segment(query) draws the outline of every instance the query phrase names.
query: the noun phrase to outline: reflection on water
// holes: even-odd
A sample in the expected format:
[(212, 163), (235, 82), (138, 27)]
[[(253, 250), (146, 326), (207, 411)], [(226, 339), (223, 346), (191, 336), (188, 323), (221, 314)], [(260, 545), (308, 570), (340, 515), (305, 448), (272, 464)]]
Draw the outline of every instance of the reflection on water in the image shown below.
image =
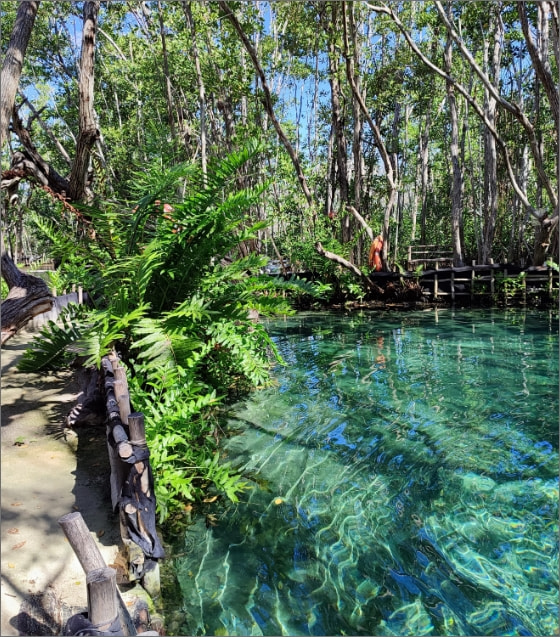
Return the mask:
[(365, 313), (360, 315), (308, 314), (269, 324), (270, 329), (288, 366), (275, 369), (278, 386), (258, 393), (236, 407), (229, 424), (233, 434), (226, 444), (228, 458), (255, 484), (242, 503), (219, 511), (219, 525), (206, 530), (203, 520), (189, 528), (174, 561), (183, 596), (182, 635), (551, 635), (558, 630), (558, 319), (546, 313), (444, 311), (407, 314)]

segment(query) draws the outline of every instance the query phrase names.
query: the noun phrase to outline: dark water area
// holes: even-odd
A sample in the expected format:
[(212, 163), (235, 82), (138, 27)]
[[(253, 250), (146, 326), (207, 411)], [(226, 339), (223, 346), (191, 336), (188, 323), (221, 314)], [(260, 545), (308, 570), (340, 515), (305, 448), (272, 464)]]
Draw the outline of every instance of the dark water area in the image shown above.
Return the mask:
[(224, 446), (228, 461), (245, 475), (251, 486), (241, 497), (242, 503), (216, 506), (217, 525), (208, 529), (202, 517), (177, 540), (169, 562), (181, 589), (182, 608), (167, 608), (180, 635), (552, 635), (558, 631), (558, 423), (559, 405), (558, 316), (556, 312), (478, 310), (435, 310), (409, 313), (367, 312), (358, 314), (310, 313), (267, 324), (287, 365), (274, 368), (275, 386), (255, 393), (233, 409)]

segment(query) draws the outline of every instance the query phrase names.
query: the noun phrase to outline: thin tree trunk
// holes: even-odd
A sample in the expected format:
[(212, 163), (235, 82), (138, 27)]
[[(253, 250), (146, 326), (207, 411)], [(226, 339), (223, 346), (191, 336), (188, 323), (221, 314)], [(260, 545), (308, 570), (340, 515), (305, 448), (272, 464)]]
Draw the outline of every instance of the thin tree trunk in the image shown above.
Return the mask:
[[(420, 231), (422, 243), (426, 243), (426, 226), (428, 206), (428, 201), (427, 201), (429, 185), (429, 143), (431, 128), (431, 110), (427, 110), (424, 127), (421, 133), (419, 141), (419, 150), (421, 169), (421, 218), (420, 223), (421, 227)], [(413, 233), (413, 238), (416, 236)]]
[[(450, 152), (452, 168), (451, 209), (452, 242), (453, 252), (453, 262), (455, 266), (463, 266), (463, 253), (461, 241), (462, 213), (463, 178), (460, 160), (458, 113), (454, 87), (451, 82), (446, 82), (446, 89), (451, 129), (451, 135)], [(445, 48), (444, 61), (444, 69), (449, 76), (452, 69), (452, 38), (448, 35)]]
[[(388, 200), (385, 207), (383, 231), (383, 248), (382, 257), (384, 265), (386, 266), (389, 246), (389, 222), (396, 199), (396, 195), (398, 186), (395, 174), (395, 169), (378, 125), (374, 121), (365, 103), (363, 96), (359, 90), (352, 74), (348, 72), (349, 68), (348, 63), (346, 66), (347, 73), (346, 74), (354, 96), (372, 132), (385, 169), (385, 174), (388, 185)], [(346, 49), (344, 53), (347, 61), (349, 57), (349, 53)], [(347, 10), (343, 1), (342, 6), (343, 13)], [(345, 23), (345, 19), (343, 19), (343, 24)]]
[(192, 39), (192, 52), (195, 64), (195, 68), (199, 93), (200, 126), (201, 161), (203, 177), (207, 176), (207, 159), (206, 140), (207, 136), (206, 125), (206, 105), (205, 88), (201, 70), (200, 59), (196, 39), (196, 30), (191, 8), (191, 2), (183, 0), (182, 4), (187, 22), (191, 31)]
[(40, 2), (36, 0), (32, 1), (22, 0), (19, 4), (16, 18), (2, 67), (0, 82), (0, 152), (7, 140), (9, 126), (25, 55), (33, 27)]
[(536, 7), (538, 24), (536, 28), (539, 35), (539, 42), (535, 44), (532, 34), (527, 14), (525, 1), (519, 1), (517, 5), (518, 13), (530, 57), (538, 79), (544, 88), (550, 105), (557, 134), (559, 129), (559, 96), (557, 84), (554, 80), (548, 58), (549, 40), (549, 23), (546, 14), (552, 10), (553, 3), (545, 1), (532, 4)]
[(496, 129), (487, 119), (482, 109), (476, 100), (465, 87), (432, 62), (423, 54), (393, 10), (385, 6), (375, 6), (368, 3), (369, 7), (377, 12), (389, 15), (402, 32), (409, 46), (428, 68), (448, 81), (452, 82), (457, 90), (461, 94), (492, 133), (501, 152), (511, 185), (522, 202), (526, 210), (541, 224), (556, 226), (558, 222), (558, 197), (544, 169), (542, 158), (536, 139), (534, 128), (523, 111), (516, 105), (511, 104), (495, 91), (488, 79), (466, 49), (463, 41), (453, 29), (438, 0), (435, 3), (445, 23), (451, 31), (452, 37), (473, 69), (493, 94), (499, 105), (513, 114), (520, 123), (527, 135), (536, 170), (539, 176), (544, 180), (547, 194), (552, 206), (553, 212), (550, 217), (547, 211), (539, 209), (531, 204), (527, 193), (521, 189), (513, 168), (508, 148)]
[[(346, 141), (344, 133), (344, 123), (341, 102), (341, 90), (339, 77), (338, 54), (335, 39), (338, 21), (338, 6), (334, 1), (331, 5), (331, 18), (327, 27), (328, 47), (329, 81), (331, 88), (331, 113), (335, 142), (335, 153), (340, 203), (340, 213), (342, 214), (347, 203), (349, 190), (347, 169), (348, 163), (346, 148)], [(344, 221), (341, 239), (343, 243), (348, 241), (347, 233), (344, 232)]]
[[(494, 240), (498, 207), (497, 178), (497, 152), (496, 141), (486, 127), (484, 133), (484, 191), (483, 206), (484, 222), (482, 240), (482, 250), (481, 257), (483, 265), (487, 263), (492, 254), (492, 248)], [(485, 70), (492, 79), (495, 86), (499, 83), (502, 31), (501, 27), (502, 23), (499, 14), (500, 7), (494, 7), (490, 19), (490, 31), (493, 36), (493, 48), (491, 61), (489, 54), (490, 42), (484, 41), (484, 61), (487, 67)], [(495, 127), (496, 119), (497, 102), (487, 89), (485, 92), (484, 111), (489, 122)]]
[(263, 88), (263, 104), (270, 119), (295, 168), (297, 177), (308, 204), (312, 212), (314, 218), (316, 213), (314, 209), (313, 196), (307, 182), (299, 159), (292, 145), (288, 139), (274, 112), (270, 90), (264, 72), (260, 63), (255, 49), (247, 37), (229, 4), (224, 0), (218, 0), (218, 4), (224, 12), (225, 16), (232, 24), (242, 41), (245, 48), (250, 56)]
[(167, 48), (165, 32), (165, 28), (163, 20), (161, 2), (158, 0), (158, 16), (160, 28), (160, 35), (162, 46), (163, 67), (166, 99), (168, 125), (174, 144), (176, 143), (177, 137), (174, 114), (174, 107), (171, 80), (168, 61)]

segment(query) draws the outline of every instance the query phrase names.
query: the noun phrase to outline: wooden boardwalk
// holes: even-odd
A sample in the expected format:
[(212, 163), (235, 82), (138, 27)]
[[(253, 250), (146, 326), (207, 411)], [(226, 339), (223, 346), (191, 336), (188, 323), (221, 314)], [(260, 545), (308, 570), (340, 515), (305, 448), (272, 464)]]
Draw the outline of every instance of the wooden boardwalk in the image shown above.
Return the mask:
[(531, 296), (540, 295), (552, 299), (554, 294), (558, 294), (559, 280), (558, 272), (547, 266), (533, 266), (526, 268), (505, 264), (496, 264), (478, 265), (474, 263), (470, 266), (439, 268), (436, 262), (434, 269), (426, 270), (418, 274), (411, 272), (406, 273), (407, 278), (416, 278), (424, 291), (424, 295), (431, 300), (448, 299), (453, 303), (457, 300), (469, 300), (472, 304), (478, 299), (485, 298), (492, 300), (503, 299), (504, 303), (513, 298), (522, 303), (527, 303)]

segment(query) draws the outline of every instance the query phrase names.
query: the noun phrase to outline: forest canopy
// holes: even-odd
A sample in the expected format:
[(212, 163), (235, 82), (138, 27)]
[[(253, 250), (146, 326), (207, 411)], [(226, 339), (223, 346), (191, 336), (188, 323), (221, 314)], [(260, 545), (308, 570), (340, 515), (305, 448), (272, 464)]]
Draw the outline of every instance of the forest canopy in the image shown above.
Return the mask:
[[(452, 247), (455, 264), (495, 261), (539, 265), (558, 252), (558, 98), (559, 26), (557, 2), (372, 2), (310, 1), (52, 2), (2, 2), (2, 114), (6, 130), (2, 138), (3, 227), (8, 255), (19, 261), (40, 249), (39, 240), (25, 220), (29, 210), (48, 217), (54, 207), (62, 207), (69, 224), (81, 223), (71, 203), (111, 200), (134, 202), (137, 174), (194, 161), (205, 171), (209, 161), (239, 149), (248, 138), (265, 146), (259, 165), (252, 166), (254, 182), (272, 178), (271, 187), (251, 212), (252, 219), (269, 223), (248, 248), (306, 269), (322, 270), (326, 249), (363, 269), (373, 236), (383, 234), (383, 265), (387, 270), (405, 262), (406, 246), (414, 241)], [(23, 4), (33, 11), (18, 85), (10, 103), (7, 79), (15, 75), (9, 54)]]

